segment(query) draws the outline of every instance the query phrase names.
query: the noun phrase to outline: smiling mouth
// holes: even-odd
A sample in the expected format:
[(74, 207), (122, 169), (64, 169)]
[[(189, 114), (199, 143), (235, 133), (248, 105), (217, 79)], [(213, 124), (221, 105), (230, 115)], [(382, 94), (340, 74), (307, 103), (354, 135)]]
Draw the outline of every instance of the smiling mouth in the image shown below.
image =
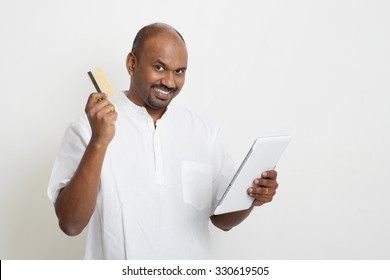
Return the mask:
[(168, 95), (171, 91), (168, 90), (166, 91), (159, 88), (154, 88), (154, 90), (155, 90), (159, 93), (164, 95)]
[(175, 92), (175, 89), (168, 88), (154, 87), (153, 86), (152, 90), (156, 93), (156, 97), (160, 98), (161, 99), (167, 99), (169, 98), (171, 94)]

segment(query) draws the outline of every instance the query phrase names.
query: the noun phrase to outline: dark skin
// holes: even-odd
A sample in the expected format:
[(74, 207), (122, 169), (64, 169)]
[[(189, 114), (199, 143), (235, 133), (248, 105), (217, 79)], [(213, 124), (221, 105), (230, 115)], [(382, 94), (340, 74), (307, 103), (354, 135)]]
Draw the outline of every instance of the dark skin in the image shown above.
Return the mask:
[(277, 173), (275, 170), (271, 170), (262, 173), (260, 178), (253, 179), (253, 184), (247, 191), (250, 196), (254, 198), (253, 204), (250, 208), (246, 210), (229, 213), (218, 215), (214, 215), (210, 217), (210, 219), (214, 225), (223, 230), (227, 231), (240, 223), (248, 217), (254, 207), (263, 205), (263, 204), (271, 202), (276, 192), (278, 185), (277, 180)]
[(142, 51), (136, 52), (130, 52), (127, 57), (126, 66), (131, 79), (130, 88), (127, 95), (130, 100), (137, 105), (144, 107), (155, 122), (163, 115), (167, 107), (174, 97), (178, 95), (184, 85), (187, 66), (187, 51), (184, 43), (176, 34), (169, 30), (165, 31), (149, 39), (144, 43)]
[[(184, 85), (187, 66), (187, 50), (184, 42), (172, 28), (163, 24), (157, 24), (153, 26), (156, 32), (144, 42), (141, 50), (127, 54), (126, 66), (131, 79), (130, 87), (127, 96), (136, 105), (144, 107), (155, 122), (161, 118), (172, 99), (178, 95)], [(60, 191), (55, 206), (60, 228), (68, 235), (72, 236), (80, 234), (88, 223), (95, 209), (99, 186), (100, 175), (107, 147), (115, 135), (115, 123), (117, 116), (114, 105), (110, 103), (105, 94), (101, 93), (92, 93), (88, 99), (85, 110), (93, 132), (89, 143), (74, 175), (68, 185)], [(223, 230), (229, 230), (240, 223), (249, 215), (253, 208), (272, 201), (278, 186), (276, 179), (277, 175), (276, 170), (265, 171), (259, 178), (254, 179), (252, 186), (248, 188), (248, 194), (255, 199), (250, 209), (210, 217), (213, 224)]]
[(77, 235), (84, 229), (93, 213), (96, 205), (100, 176), (104, 158), (108, 145), (114, 137), (115, 131), (115, 123), (117, 116), (114, 106), (109, 102), (105, 94), (99, 93), (94, 93), (90, 95), (85, 108), (92, 130), (92, 136), (78, 167), (74, 175), (71, 180), (65, 188), (61, 189), (55, 204), (55, 208), (59, 223), (60, 228), (68, 235), (72, 236)]

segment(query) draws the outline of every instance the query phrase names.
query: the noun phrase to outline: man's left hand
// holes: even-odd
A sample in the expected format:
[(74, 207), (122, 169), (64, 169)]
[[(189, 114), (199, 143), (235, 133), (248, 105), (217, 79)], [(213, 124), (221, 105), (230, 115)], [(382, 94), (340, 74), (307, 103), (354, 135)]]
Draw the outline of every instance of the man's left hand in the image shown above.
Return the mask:
[(248, 189), (248, 194), (255, 199), (252, 206), (259, 206), (272, 201), (273, 198), (276, 193), (276, 190), (278, 186), (277, 180), (277, 172), (274, 170), (270, 170), (262, 173), (261, 178), (256, 178), (253, 182), (253, 186)]

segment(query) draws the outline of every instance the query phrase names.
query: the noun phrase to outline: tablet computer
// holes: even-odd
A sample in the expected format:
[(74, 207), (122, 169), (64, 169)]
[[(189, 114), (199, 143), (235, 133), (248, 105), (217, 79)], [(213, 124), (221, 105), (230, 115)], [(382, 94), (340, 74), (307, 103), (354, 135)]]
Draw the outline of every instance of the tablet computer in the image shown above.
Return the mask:
[(291, 139), (290, 134), (285, 136), (262, 137), (256, 139), (248, 153), (232, 179), (224, 194), (218, 204), (214, 212), (215, 215), (242, 210), (247, 209), (252, 205), (254, 198), (248, 195), (247, 190), (253, 184), (253, 180), (261, 175), (262, 172), (274, 169), (278, 161)]

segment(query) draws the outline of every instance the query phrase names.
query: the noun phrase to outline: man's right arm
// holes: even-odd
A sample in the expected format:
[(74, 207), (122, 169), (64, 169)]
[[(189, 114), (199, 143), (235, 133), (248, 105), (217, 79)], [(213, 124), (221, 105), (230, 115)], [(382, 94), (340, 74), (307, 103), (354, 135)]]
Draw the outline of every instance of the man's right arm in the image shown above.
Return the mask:
[(60, 191), (55, 204), (55, 209), (59, 222), (59, 227), (69, 236), (79, 235), (88, 223), (95, 209), (99, 187), (100, 176), (106, 151), (108, 146), (115, 134), (115, 123), (117, 116), (114, 106), (110, 103), (104, 94), (98, 93), (92, 93), (89, 98), (85, 109), (92, 129), (92, 135), (89, 143), (75, 173), (69, 183)]

